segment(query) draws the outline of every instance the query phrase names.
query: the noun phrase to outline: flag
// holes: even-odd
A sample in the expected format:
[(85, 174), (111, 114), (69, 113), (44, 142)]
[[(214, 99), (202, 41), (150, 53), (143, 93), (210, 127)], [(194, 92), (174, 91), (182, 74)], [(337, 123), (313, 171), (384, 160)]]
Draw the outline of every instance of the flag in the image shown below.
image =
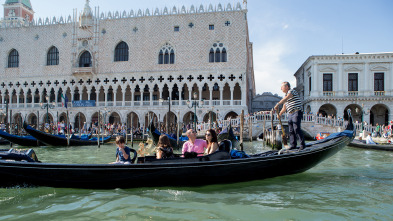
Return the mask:
[(68, 99), (66, 95), (65, 96), (62, 94), (61, 93), (62, 101), (62, 106), (66, 108), (67, 108)]

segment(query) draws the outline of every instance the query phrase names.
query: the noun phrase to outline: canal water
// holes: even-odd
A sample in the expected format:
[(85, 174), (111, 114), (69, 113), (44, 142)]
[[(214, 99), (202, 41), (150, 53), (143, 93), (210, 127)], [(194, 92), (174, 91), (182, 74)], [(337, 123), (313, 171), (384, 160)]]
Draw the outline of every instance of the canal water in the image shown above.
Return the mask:
[[(213, 185), (198, 187), (184, 187), (142, 188), (102, 190), (74, 189), (42, 187), (24, 187), (0, 188), (0, 220), (41, 220), (164, 220), (327, 220), (393, 220), (393, 152), (365, 150), (346, 147), (340, 152), (313, 168), (303, 173), (261, 180), (221, 185)], [(115, 160), (115, 145), (105, 145), (100, 148), (94, 147), (54, 148), (34, 148), (40, 160), (46, 162), (85, 163), (107, 163)], [(247, 143), (246, 150), (252, 153), (264, 150), (260, 142)]]

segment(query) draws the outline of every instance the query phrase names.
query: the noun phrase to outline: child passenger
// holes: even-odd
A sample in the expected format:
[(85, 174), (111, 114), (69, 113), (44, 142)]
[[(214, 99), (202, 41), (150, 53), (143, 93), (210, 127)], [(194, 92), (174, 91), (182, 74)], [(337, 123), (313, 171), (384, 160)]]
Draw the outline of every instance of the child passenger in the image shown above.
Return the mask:
[(131, 159), (130, 154), (131, 150), (129, 147), (125, 146), (125, 140), (123, 136), (117, 136), (115, 142), (117, 146), (116, 153), (116, 161), (115, 163), (131, 164)]

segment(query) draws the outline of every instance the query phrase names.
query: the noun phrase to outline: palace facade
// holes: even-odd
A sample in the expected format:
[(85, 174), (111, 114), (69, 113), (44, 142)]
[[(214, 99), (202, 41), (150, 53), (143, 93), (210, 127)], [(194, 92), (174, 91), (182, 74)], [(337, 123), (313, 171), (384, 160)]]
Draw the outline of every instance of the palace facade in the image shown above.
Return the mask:
[[(7, 0), (4, 6), (5, 18), (0, 24), (0, 98), (2, 110), (1, 121), (18, 122), (25, 120), (30, 124), (36, 125), (48, 121), (55, 122), (64, 120), (68, 109), (70, 121), (77, 129), (81, 123), (94, 123), (98, 118), (99, 109), (106, 122), (123, 124), (146, 125), (148, 113), (161, 122), (165, 122), (168, 114), (170, 123), (178, 121), (186, 124), (192, 122), (195, 114), (199, 122), (238, 116), (243, 109), (247, 114), (250, 110), (252, 98), (255, 94), (253, 66), (252, 44), (249, 40), (246, 4), (207, 6), (157, 9), (153, 11), (145, 10), (101, 13), (98, 7), (92, 10), (87, 0), (83, 11), (79, 15), (75, 9), (72, 16), (48, 19), (33, 19), (34, 14), (18, 13), (24, 10), (34, 13), (29, 0)], [(68, 99), (66, 110), (63, 97)], [(191, 105), (198, 103), (196, 108)], [(7, 106), (9, 111), (5, 113)]]
[(393, 117), (393, 53), (378, 53), (362, 54), (356, 53), (354, 54), (331, 55), (317, 56), (310, 56), (297, 71), (295, 74), (297, 87), (304, 99), (304, 110), (311, 113), (347, 118), (347, 109), (351, 109), (351, 112), (355, 120), (361, 122), (362, 120), (372, 125), (381, 124), (379, 125), (387, 124)]

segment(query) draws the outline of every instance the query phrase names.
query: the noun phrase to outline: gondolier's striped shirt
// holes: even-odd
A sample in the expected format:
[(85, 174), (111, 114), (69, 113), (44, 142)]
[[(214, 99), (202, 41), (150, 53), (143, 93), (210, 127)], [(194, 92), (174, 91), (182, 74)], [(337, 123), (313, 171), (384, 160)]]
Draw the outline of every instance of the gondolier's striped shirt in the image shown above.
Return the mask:
[(286, 111), (289, 113), (291, 113), (297, 110), (302, 110), (302, 105), (299, 94), (298, 94), (296, 90), (293, 89), (289, 91), (288, 92), (286, 95), (291, 94), (293, 95), (292, 98), (288, 99), (285, 104), (286, 106)]

